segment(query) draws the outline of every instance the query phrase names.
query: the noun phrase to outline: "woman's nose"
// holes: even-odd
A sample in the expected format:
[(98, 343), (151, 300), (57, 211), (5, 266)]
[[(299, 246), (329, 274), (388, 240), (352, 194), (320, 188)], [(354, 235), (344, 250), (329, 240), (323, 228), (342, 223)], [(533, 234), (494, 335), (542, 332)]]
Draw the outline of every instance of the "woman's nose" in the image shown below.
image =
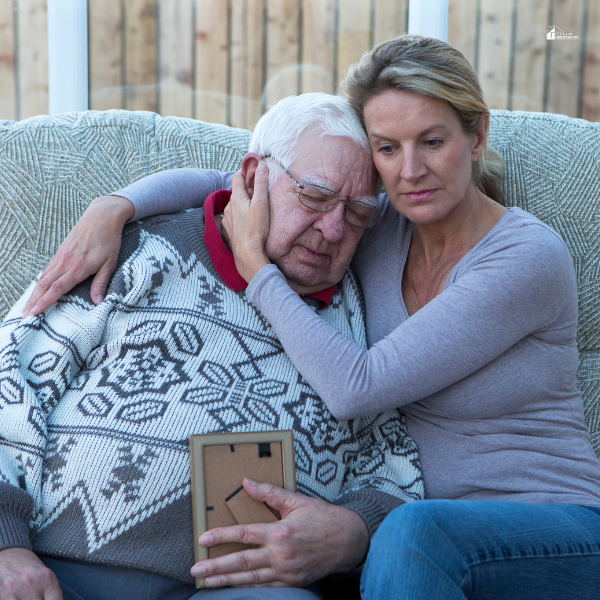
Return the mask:
[(426, 174), (427, 169), (418, 152), (414, 149), (407, 149), (403, 152), (402, 159), (401, 170), (400, 174), (403, 179), (410, 182), (415, 182)]

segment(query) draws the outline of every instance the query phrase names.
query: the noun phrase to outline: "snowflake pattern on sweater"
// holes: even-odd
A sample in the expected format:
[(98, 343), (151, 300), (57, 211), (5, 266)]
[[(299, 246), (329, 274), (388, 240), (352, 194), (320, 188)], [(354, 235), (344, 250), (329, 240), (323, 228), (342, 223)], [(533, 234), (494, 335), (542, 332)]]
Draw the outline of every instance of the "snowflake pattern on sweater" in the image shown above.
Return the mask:
[[(0, 487), (10, 485), (33, 499), (33, 517), (29, 525), (34, 552), (149, 570), (190, 583), (189, 569), (193, 561), (188, 436), (197, 433), (294, 429), (298, 492), (344, 505), (344, 497), (363, 490), (386, 494), (400, 502), (421, 498), (423, 489), (416, 447), (406, 432), (403, 416), (397, 411), (354, 421), (336, 421), (291, 363), (267, 322), (245, 297), (245, 292), (228, 290), (214, 270), (203, 241), (202, 209), (176, 215), (156, 217), (127, 227), (118, 267), (104, 302), (94, 307), (89, 298), (89, 281), (81, 285), (41, 316), (20, 320), (22, 306), (29, 290), (12, 310), (0, 330)], [(365, 345), (364, 314), (361, 292), (350, 271), (339, 285), (329, 307), (319, 314), (355, 342)], [(16, 511), (13, 492), (0, 501), (0, 511), (9, 516)]]

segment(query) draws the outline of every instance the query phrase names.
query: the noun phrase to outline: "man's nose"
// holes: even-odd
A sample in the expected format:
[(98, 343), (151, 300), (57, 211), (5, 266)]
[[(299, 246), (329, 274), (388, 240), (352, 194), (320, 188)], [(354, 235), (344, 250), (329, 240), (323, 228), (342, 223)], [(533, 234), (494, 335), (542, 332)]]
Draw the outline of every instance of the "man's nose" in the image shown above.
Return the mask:
[(418, 149), (409, 147), (404, 149), (401, 160), (402, 161), (400, 173), (403, 180), (410, 182), (415, 182), (425, 175), (427, 172), (427, 168), (417, 150)]
[(342, 241), (346, 233), (347, 225), (345, 218), (345, 202), (339, 201), (337, 205), (328, 212), (320, 213), (313, 226), (321, 232), (325, 240), (329, 242), (336, 243)]

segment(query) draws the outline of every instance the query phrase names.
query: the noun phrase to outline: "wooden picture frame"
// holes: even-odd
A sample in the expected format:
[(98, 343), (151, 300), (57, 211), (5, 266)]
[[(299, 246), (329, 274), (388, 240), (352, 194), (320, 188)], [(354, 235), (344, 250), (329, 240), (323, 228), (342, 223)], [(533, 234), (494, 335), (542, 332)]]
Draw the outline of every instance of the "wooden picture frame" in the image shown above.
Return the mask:
[[(211, 548), (199, 545), (198, 539), (206, 531), (215, 527), (260, 522), (271, 522), (281, 517), (264, 504), (252, 500), (241, 488), (242, 478), (246, 477), (262, 483), (272, 483), (292, 492), (296, 491), (293, 430), (236, 433), (217, 433), (193, 435), (189, 436), (195, 562), (248, 548), (242, 544), (225, 544)], [(204, 578), (195, 578), (197, 588), (204, 587)]]

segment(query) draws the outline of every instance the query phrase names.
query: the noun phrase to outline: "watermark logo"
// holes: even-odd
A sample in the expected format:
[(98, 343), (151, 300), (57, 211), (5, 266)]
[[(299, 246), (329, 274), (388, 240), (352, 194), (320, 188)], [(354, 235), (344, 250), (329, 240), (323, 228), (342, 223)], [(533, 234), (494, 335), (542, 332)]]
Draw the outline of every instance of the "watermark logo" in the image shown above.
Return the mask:
[(558, 27), (554, 25), (550, 25), (547, 29), (547, 35), (546, 33), (547, 40), (578, 40), (580, 36), (575, 36), (571, 33), (566, 33)]

